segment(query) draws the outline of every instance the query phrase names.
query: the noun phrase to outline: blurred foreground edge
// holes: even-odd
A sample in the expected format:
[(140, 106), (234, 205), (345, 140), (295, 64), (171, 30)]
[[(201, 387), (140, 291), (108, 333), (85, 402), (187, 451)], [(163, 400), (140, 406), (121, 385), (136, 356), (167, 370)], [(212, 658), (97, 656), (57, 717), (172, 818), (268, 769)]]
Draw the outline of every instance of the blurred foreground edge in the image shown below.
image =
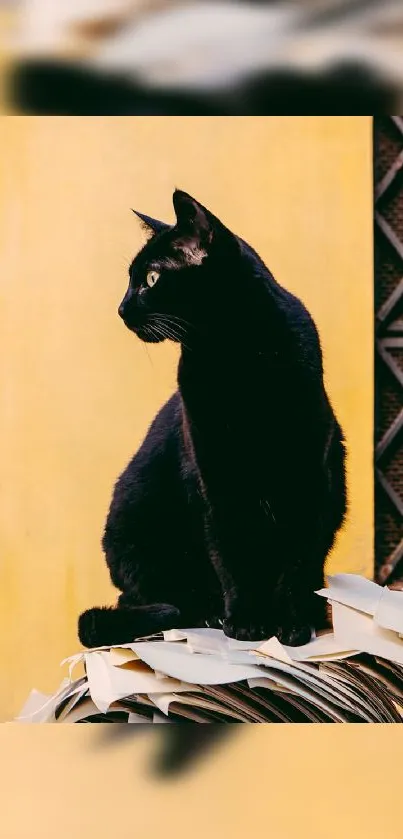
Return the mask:
[(179, 89), (163, 90), (137, 85), (125, 79), (87, 70), (77, 64), (40, 60), (19, 62), (10, 73), (8, 81), (8, 95), (12, 108), (21, 114), (56, 115), (229, 115), (284, 115), (288, 114), (345, 115), (389, 114), (398, 112), (402, 98), (399, 89), (360, 65), (340, 65), (319, 75), (298, 73), (294, 71), (273, 72), (251, 78), (242, 84), (207, 94), (199, 91), (185, 92)]
[(147, 734), (153, 738), (156, 747), (146, 768), (147, 772), (157, 779), (174, 778), (199, 767), (200, 762), (211, 759), (224, 743), (232, 739), (234, 735), (240, 734), (244, 727), (243, 723), (235, 723), (228, 725), (224, 723), (213, 723), (206, 725), (189, 724), (185, 725), (175, 724), (156, 727), (150, 724), (136, 725), (102, 725), (95, 743), (97, 749), (103, 749), (108, 746), (114, 747), (123, 741), (130, 741), (139, 736)]
[(204, 758), (212, 755), (211, 753), (232, 735), (241, 730), (241, 723), (230, 726), (218, 723), (212, 725), (184, 727), (173, 725), (164, 728), (165, 736), (164, 748), (160, 750), (154, 760), (153, 769), (156, 776), (163, 778), (178, 775), (190, 768)]

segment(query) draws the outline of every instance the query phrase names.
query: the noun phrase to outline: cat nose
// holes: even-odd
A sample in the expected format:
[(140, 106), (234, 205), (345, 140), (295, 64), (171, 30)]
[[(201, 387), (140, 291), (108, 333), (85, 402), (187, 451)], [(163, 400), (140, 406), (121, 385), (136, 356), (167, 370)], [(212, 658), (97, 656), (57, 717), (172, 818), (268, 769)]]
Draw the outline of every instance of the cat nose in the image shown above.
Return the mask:
[(124, 297), (120, 304), (119, 308), (118, 309), (118, 313), (121, 318), (124, 319), (127, 314), (128, 308), (128, 304), (130, 303), (132, 296), (132, 292), (128, 292)]
[(118, 314), (124, 319), (125, 315), (130, 311), (132, 307), (131, 305), (134, 297), (134, 293), (133, 288), (129, 287), (126, 292), (122, 300), (118, 309)]

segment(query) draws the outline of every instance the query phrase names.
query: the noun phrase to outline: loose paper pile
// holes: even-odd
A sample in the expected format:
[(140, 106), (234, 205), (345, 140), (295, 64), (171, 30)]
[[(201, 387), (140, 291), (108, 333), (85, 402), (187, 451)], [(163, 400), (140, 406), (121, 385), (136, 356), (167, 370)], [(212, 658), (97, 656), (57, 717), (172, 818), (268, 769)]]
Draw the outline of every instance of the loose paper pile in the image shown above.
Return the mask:
[[(403, 722), (403, 592), (389, 590), (356, 575), (341, 574), (328, 578), (328, 587), (316, 593), (327, 598), (332, 607), (333, 631), (316, 637), (308, 644), (301, 647), (286, 647), (273, 637), (264, 642), (243, 642), (227, 638), (221, 630), (205, 629), (172, 630), (162, 634), (123, 645), (78, 653), (61, 663), (69, 665), (69, 674), (53, 697), (32, 691), (16, 722), (127, 722), (131, 723), (198, 722)], [(85, 676), (73, 680), (73, 669), (80, 663), (84, 665)]]

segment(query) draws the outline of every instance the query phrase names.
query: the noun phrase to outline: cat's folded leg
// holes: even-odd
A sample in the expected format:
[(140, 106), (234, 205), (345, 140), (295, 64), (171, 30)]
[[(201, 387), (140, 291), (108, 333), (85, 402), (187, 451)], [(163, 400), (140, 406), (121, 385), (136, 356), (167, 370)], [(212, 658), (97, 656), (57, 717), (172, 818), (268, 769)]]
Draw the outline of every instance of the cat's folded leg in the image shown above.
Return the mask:
[(110, 607), (98, 607), (90, 609), (80, 615), (78, 623), (78, 635), (81, 643), (84, 647), (91, 648), (103, 646), (110, 646), (123, 643), (128, 643), (140, 637), (150, 635), (177, 627), (180, 621), (180, 612), (176, 607), (168, 604), (155, 604), (131, 607), (126, 606)]

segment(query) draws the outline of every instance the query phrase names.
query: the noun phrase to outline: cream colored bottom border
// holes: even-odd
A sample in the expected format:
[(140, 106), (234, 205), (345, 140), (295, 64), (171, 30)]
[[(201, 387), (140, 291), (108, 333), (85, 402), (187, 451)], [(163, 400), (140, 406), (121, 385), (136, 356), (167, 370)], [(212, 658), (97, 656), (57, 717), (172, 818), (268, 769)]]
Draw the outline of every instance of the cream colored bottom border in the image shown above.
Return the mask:
[(157, 755), (167, 748), (172, 726), (149, 727), (120, 725), (42, 726), (3, 723), (0, 727), (1, 781), (1, 835), (6, 839), (68, 839), (85, 837), (131, 839), (201, 839), (259, 837), (275, 839), (332, 839), (350, 837), (357, 839), (401, 839), (401, 766), (403, 751), (403, 729), (390, 725), (236, 725), (232, 733), (180, 773), (157, 776), (153, 767)]

